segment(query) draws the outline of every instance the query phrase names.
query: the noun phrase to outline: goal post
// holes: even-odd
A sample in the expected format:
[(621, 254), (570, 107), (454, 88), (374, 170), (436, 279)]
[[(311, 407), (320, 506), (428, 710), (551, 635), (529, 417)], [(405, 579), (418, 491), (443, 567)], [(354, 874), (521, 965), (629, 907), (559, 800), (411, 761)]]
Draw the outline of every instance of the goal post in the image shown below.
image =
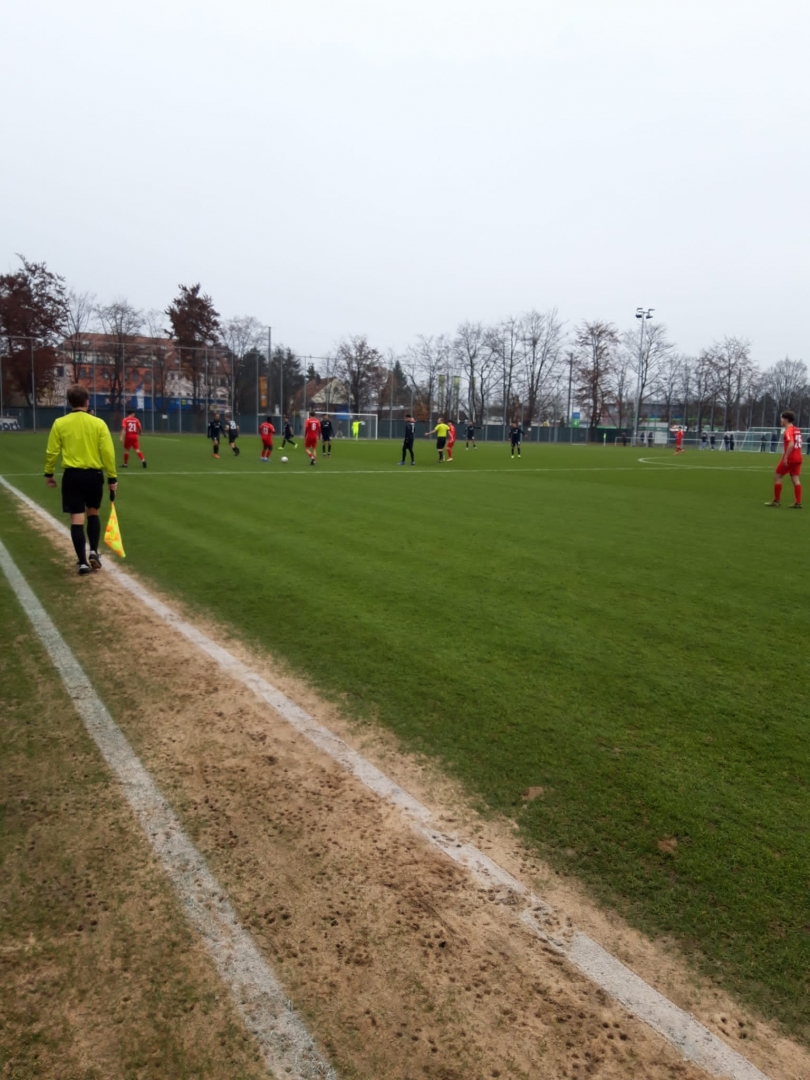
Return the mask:
[(356, 413), (336, 412), (328, 414), (332, 422), (336, 438), (341, 438), (363, 440), (378, 439), (378, 417), (376, 413)]

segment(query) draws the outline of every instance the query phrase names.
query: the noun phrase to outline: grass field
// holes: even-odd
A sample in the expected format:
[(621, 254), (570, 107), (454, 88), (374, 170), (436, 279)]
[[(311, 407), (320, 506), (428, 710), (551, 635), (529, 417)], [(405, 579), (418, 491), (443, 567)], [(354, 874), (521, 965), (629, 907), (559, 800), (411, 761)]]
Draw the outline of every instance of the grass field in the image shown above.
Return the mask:
[[(511, 460), (504, 444), (485, 444), (440, 467), (429, 444), (418, 446), (417, 468), (396, 468), (400, 446), (389, 443), (337, 443), (333, 459), (308, 468), (300, 445), (287, 463), (260, 464), (257, 439), (242, 439), (242, 457), (214, 461), (203, 438), (144, 438), (150, 469), (124, 472), (117, 504), (130, 567), (192, 608), (278, 656), (353, 714), (395, 730), (405, 745), (437, 759), (490, 809), (511, 815), (542, 855), (650, 933), (673, 935), (703, 970), (810, 1040), (810, 880), (807, 722), (810, 710), (805, 644), (810, 634), (803, 514), (766, 510), (773, 456), (691, 453), (676, 461), (670, 452), (601, 447), (527, 446), (522, 460)], [(59, 499), (41, 480), (45, 436), (0, 434), (0, 473), (58, 516)], [(537, 798), (523, 799), (528, 788), (543, 788)]]

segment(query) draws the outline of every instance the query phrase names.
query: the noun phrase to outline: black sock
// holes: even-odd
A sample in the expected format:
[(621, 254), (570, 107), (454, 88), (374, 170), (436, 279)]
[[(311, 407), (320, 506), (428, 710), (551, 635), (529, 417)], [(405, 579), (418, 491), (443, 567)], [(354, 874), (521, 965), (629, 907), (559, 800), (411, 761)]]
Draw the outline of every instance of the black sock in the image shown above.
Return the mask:
[(87, 535), (90, 550), (97, 552), (101, 533), (100, 518), (98, 515), (88, 515), (87, 522)]
[(71, 537), (79, 563), (86, 564), (86, 542), (84, 529), (83, 525), (75, 524), (71, 524)]

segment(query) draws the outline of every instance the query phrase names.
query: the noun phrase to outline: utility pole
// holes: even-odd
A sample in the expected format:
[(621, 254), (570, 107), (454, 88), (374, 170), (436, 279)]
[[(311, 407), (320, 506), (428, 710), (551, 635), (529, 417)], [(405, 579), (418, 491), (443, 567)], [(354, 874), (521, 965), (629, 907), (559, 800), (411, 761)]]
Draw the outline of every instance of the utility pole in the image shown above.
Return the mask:
[(639, 358), (638, 363), (636, 403), (634, 425), (634, 445), (638, 444), (638, 431), (640, 407), (641, 385), (641, 374), (643, 362), (643, 350), (645, 322), (653, 317), (654, 308), (646, 309), (642, 307), (638, 307), (635, 314), (636, 318), (640, 320)]
[(567, 415), (567, 423), (569, 427), (569, 442), (573, 442), (572, 407), (572, 391), (573, 371), (574, 353), (569, 351), (569, 375), (568, 392)]

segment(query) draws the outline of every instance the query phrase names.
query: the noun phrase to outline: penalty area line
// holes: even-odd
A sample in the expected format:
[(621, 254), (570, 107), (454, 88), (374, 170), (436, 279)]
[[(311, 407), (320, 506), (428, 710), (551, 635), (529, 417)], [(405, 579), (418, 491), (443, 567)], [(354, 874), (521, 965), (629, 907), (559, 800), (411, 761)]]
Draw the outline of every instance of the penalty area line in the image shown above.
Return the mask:
[(185, 913), (208, 952), (247, 1028), (258, 1042), (269, 1071), (303, 1080), (336, 1079), (336, 1074), (319, 1053), (310, 1034), (284, 994), (283, 989), (234, 913), (225, 893), (208, 868), (205, 860), (183, 831), (182, 826), (95, 691), (75, 657), (0, 540), (0, 567), (62, 680), (66, 690), (86, 728), (115, 778), (176, 892)]
[[(399, 808), (426, 841), (465, 868), (486, 888), (507, 888), (522, 909), (519, 917), (523, 925), (634, 1015), (666, 1039), (682, 1056), (715, 1076), (738, 1080), (769, 1080), (763, 1072), (689, 1014), (645, 982), (589, 936), (575, 929), (568, 937), (549, 927), (557, 913), (543, 900), (528, 890), (525, 885), (473, 845), (435, 826), (432, 812), (326, 727), (228, 651), (157, 598), (130, 575), (108, 563), (116, 580), (152, 611), (214, 660), (226, 673), (249, 688), (289, 724), (381, 798)], [(37, 504), (0, 477), (0, 483), (64, 538), (69, 531)]]

